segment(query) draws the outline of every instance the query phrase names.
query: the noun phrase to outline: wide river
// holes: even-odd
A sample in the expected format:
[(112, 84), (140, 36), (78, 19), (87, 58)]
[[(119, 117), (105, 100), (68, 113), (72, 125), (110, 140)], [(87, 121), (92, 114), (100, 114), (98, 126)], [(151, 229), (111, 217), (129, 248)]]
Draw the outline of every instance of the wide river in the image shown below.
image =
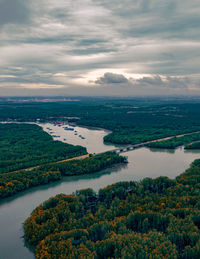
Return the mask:
[[(24, 244), (22, 224), (35, 207), (50, 197), (60, 193), (64, 193), (69, 194), (78, 190), (86, 188), (92, 188), (96, 191), (108, 185), (121, 181), (140, 180), (146, 177), (168, 176), (169, 177), (174, 178), (186, 169), (194, 159), (200, 158), (200, 151), (185, 151), (181, 148), (174, 150), (176, 151), (168, 150), (151, 149), (145, 148), (141, 148), (122, 154), (128, 157), (129, 163), (126, 165), (115, 167), (105, 171), (89, 175), (70, 177), (65, 177), (64, 180), (60, 181), (44, 186), (39, 186), (23, 192), (11, 198), (5, 199), (0, 202), (0, 259), (29, 259), (34, 258), (33, 254)], [(109, 132), (101, 129), (89, 129), (81, 127), (73, 127), (75, 130), (66, 130), (62, 125), (61, 127), (50, 124), (40, 124), (43, 128), (46, 131), (52, 135), (60, 137), (54, 137), (55, 140), (59, 140), (76, 145), (86, 146), (89, 153), (97, 153), (113, 149), (115, 147), (103, 144), (103, 137)]]

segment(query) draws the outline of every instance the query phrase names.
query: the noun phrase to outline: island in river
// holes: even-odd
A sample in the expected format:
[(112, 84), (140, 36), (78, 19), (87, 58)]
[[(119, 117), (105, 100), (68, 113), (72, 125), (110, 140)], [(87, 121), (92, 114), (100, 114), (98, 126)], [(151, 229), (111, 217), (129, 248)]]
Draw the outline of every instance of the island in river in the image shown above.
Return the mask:
[(123, 182), (101, 189), (96, 194), (92, 189), (88, 189), (77, 191), (75, 195), (68, 195), (60, 194), (44, 202), (33, 211), (31, 215), (24, 223), (25, 238), (29, 244), (35, 246), (35, 256), (37, 259), (46, 258), (92, 258), (96, 259), (107, 258), (156, 258), (167, 258), (171, 259), (184, 258), (198, 259), (200, 256), (200, 215), (199, 198), (200, 176), (200, 160), (196, 160), (187, 171), (179, 176), (174, 180), (164, 177), (159, 177), (155, 179), (146, 178), (140, 182)]
[[(185, 152), (180, 149), (166, 153), (166, 151), (151, 150), (144, 148), (124, 154), (128, 157), (129, 162), (128, 166), (117, 169), (109, 170), (111, 173), (94, 174), (87, 177), (86, 175), (81, 179), (82, 185), (75, 181), (74, 183), (66, 179), (64, 183), (51, 184), (43, 189), (40, 187), (35, 188), (32, 192), (25, 193), (20, 196), (16, 196), (16, 198), (10, 201), (6, 200), (1, 207), (1, 218), (6, 220), (7, 224), (2, 223), (3, 227), (5, 224), (7, 227), (1, 239), (2, 240), (2, 244), (5, 248), (1, 249), (4, 258), (22, 258), (32, 258), (27, 249), (22, 247), (23, 242), (19, 238), (22, 233), (20, 230), (20, 225), (26, 217), (30, 214), (31, 210), (50, 196), (60, 193), (60, 192), (67, 193), (75, 192), (77, 189), (81, 189), (87, 187), (93, 187), (96, 191), (110, 183), (114, 183), (125, 180), (141, 179), (146, 176), (150, 176), (154, 177), (160, 175), (166, 175), (174, 177), (186, 168), (192, 160), (199, 157), (199, 153)], [(127, 130), (126, 117), (124, 123), (124, 131), (115, 125), (115, 136), (120, 133), (123, 138), (123, 143), (126, 143), (125, 139), (126, 135), (130, 140), (130, 136), (135, 134), (135, 138), (142, 134), (147, 136), (149, 133), (149, 139), (153, 138), (149, 131), (141, 131), (142, 127), (132, 130)], [(193, 125), (191, 119), (191, 124), (186, 128), (182, 123), (183, 129), (179, 125), (179, 129), (175, 127), (178, 134), (196, 130), (198, 125)], [(124, 104), (122, 105), (113, 105), (110, 111), (116, 110), (124, 111), (131, 108), (130, 107), (126, 108)], [(196, 242), (194, 247), (190, 246), (195, 252), (185, 251), (185, 254), (191, 254), (195, 259), (196, 248)], [(8, 249), (7, 245), (17, 248), (12, 256), (8, 257), (13, 253)], [(147, 110), (145, 107), (145, 111), (140, 110), (138, 114), (146, 114), (146, 119), (148, 116)], [(166, 130), (166, 136), (172, 135), (176, 130), (169, 131)], [(15, 221), (13, 218), (13, 225), (11, 220), (10, 225), (8, 222), (12, 217), (12, 215), (15, 215)], [(20, 205), (23, 203), (26, 208), (24, 211)], [(156, 131), (159, 136), (158, 128), (154, 132), (156, 138)], [(173, 117), (172, 108), (170, 108), (172, 117)], [(153, 115), (154, 111), (151, 111), (151, 118)], [(26, 203), (22, 202), (22, 198), (24, 201), (28, 199)], [(173, 248), (175, 255), (179, 256)], [(38, 199), (32, 197), (38, 195)], [(6, 219), (6, 215), (10, 215), (10, 217)], [(18, 223), (17, 229), (15, 226), (17, 221)], [(142, 239), (148, 236), (142, 235)], [(116, 117), (115, 117), (112, 122), (116, 121)], [(18, 207), (20, 211), (16, 212)], [(162, 108), (158, 109), (161, 112)], [(127, 136), (124, 132), (127, 131)], [(79, 121), (80, 124), (84, 122)], [(5, 205), (7, 201), (8, 206)], [(102, 110), (98, 108), (100, 112)], [(103, 120), (100, 120), (100, 124)], [(99, 124), (94, 126), (100, 126)], [(97, 142), (95, 146), (98, 146)], [(14, 231), (16, 228), (16, 234)], [(140, 234), (143, 232), (137, 232)], [(134, 239), (136, 237), (130, 237)], [(170, 249), (170, 245), (168, 242), (169, 247)], [(95, 243), (99, 241), (98, 239)], [(112, 129), (107, 127), (105, 128)], [(149, 218), (147, 217), (150, 223)], [(155, 239), (156, 241), (156, 234)]]

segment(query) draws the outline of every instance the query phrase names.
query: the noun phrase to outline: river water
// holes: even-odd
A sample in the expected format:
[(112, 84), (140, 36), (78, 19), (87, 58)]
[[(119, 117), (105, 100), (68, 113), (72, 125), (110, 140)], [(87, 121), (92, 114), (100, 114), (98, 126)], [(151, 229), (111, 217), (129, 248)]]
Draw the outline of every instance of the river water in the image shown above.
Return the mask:
[[(79, 145), (83, 146), (87, 148), (88, 153), (99, 153), (111, 150), (115, 148), (115, 146), (111, 145), (106, 145), (103, 143), (103, 139), (109, 132), (109, 131), (102, 129), (90, 129), (85, 127), (73, 126), (67, 124), (65, 125), (58, 125), (47, 123), (43, 124), (37, 124), (40, 126), (48, 133), (53, 136), (54, 140), (60, 140), (60, 141), (74, 145)], [(68, 130), (64, 129), (67, 128)]]
[[(145, 177), (167, 176), (173, 178), (175, 177), (185, 170), (194, 159), (200, 158), (200, 151), (185, 151), (181, 148), (174, 150), (176, 151), (168, 150), (151, 149), (145, 148), (141, 148), (122, 154), (128, 157), (129, 164), (116, 167), (97, 173), (89, 175), (69, 177), (65, 177), (64, 180), (49, 184), (50, 185), (36, 187), (21, 193), (13, 197), (1, 201), (0, 206), (0, 259), (29, 259), (34, 258), (33, 254), (24, 244), (22, 224), (36, 206), (50, 197), (60, 193), (64, 193), (69, 194), (78, 190), (86, 188), (92, 188), (96, 191), (106, 186), (120, 181), (139, 180), (143, 179)], [(97, 153), (113, 149), (115, 146), (108, 146), (103, 143), (103, 138), (108, 132), (104, 130), (95, 129), (95, 130), (77, 127), (73, 130), (66, 130), (62, 127), (56, 126), (49, 124), (42, 124), (43, 129), (55, 136), (54, 139), (63, 141), (68, 143), (81, 145), (87, 147), (88, 153)], [(80, 135), (84, 138), (82, 139), (79, 135)]]

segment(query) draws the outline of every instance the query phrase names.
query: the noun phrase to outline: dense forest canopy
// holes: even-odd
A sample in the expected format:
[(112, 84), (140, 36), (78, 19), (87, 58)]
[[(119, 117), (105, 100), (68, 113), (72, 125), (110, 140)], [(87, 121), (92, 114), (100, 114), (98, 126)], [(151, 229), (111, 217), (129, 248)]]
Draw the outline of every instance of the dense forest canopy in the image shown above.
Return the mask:
[(185, 149), (200, 149), (200, 141), (195, 141), (195, 142), (185, 145)]
[(90, 157), (82, 160), (74, 160), (66, 162), (58, 163), (52, 163), (45, 165), (39, 167), (32, 170), (23, 170), (15, 172), (5, 173), (0, 175), (0, 199), (3, 198), (14, 195), (15, 194), (31, 187), (49, 183), (50, 182), (61, 180), (65, 176), (89, 174), (105, 169), (113, 165), (118, 163), (122, 163), (126, 162), (126, 158), (112, 152), (108, 152)]
[(180, 175), (174, 181), (166, 177), (161, 177), (154, 179), (147, 178), (139, 182), (121, 182), (99, 190), (98, 195), (91, 189), (81, 190), (72, 195), (68, 195), (60, 194), (47, 200), (33, 211), (32, 215), (28, 218), (24, 224), (25, 238), (30, 244), (36, 247), (35, 254), (36, 258), (56, 258), (60, 259), (69, 258), (92, 258), (96, 259), (107, 258), (153, 258), (157, 259), (161, 258), (200, 259), (200, 160), (196, 160), (186, 172)]
[[(52, 121), (56, 119), (74, 122), (80, 125), (101, 127), (113, 131), (112, 133), (105, 137), (105, 141), (119, 144), (138, 143), (150, 140), (183, 133), (186, 132), (192, 132), (200, 129), (200, 103), (195, 101), (194, 102), (181, 100), (177, 101), (173, 100), (167, 102), (159, 99), (155, 100), (135, 99), (120, 100), (110, 99), (96, 99), (88, 98), (75, 101), (61, 102), (50, 102), (46, 103), (30, 102), (21, 103), (15, 102), (0, 102), (0, 121), (16, 119), (22, 121), (34, 121), (38, 119), (42, 121)], [(74, 117), (70, 119), (69, 117)]]
[(200, 132), (197, 133), (191, 134), (190, 134), (182, 136), (177, 137), (173, 137), (170, 139), (161, 141), (157, 141), (146, 144), (146, 146), (154, 148), (161, 148), (174, 149), (180, 146), (184, 146), (185, 149), (198, 149), (200, 138)]
[[(35, 255), (37, 259), (56, 258), (60, 259), (71, 258), (92, 258), (96, 259), (107, 258), (141, 259), (148, 258), (200, 259), (200, 160), (196, 160), (187, 171), (174, 180), (164, 177), (153, 179), (147, 178), (139, 182), (123, 182), (117, 183), (100, 190), (97, 194), (91, 189), (81, 190), (71, 195), (60, 194), (51, 198), (36, 208), (24, 224), (25, 240), (31, 245), (35, 247)], [(55, 161), (86, 154), (86, 149), (79, 146), (74, 146), (55, 141), (37, 125), (23, 124), (13, 124), (13, 121), (30, 122), (36, 121), (43, 122), (53, 122), (57, 120), (81, 125), (106, 128), (113, 132), (104, 138), (105, 141), (120, 144), (134, 144), (185, 133), (193, 134), (159, 142), (151, 143), (151, 146), (166, 148), (175, 148), (183, 144), (187, 149), (200, 147), (200, 102), (193, 103), (182, 101), (166, 102), (159, 99), (152, 102), (145, 100), (84, 99), (79, 101), (39, 103), (33, 102), (10, 102), (0, 101), (0, 121), (12, 122), (12, 124), (0, 124), (0, 198), (8, 197), (31, 187), (59, 180), (66, 176), (94, 173), (115, 164), (127, 162), (125, 158), (111, 152), (88, 157), (89, 158), (59, 163)], [(38, 166), (28, 171), (23, 168)]]
[(50, 135), (43, 131), (41, 127), (31, 124), (0, 124), (0, 173), (4, 173), (38, 165), (56, 161), (73, 157), (87, 153), (86, 148), (79, 146), (75, 146), (58, 141), (54, 141)]

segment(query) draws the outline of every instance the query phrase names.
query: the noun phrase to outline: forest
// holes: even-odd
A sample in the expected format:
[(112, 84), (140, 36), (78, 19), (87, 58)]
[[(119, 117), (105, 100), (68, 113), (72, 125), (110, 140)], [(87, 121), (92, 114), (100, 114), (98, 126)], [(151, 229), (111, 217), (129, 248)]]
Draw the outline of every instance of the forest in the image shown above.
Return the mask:
[(61, 160), (82, 155), (87, 153), (86, 148), (79, 146), (75, 146), (58, 141), (54, 141), (50, 135), (43, 131), (41, 127), (33, 124), (17, 124), (12, 123), (10, 124), (0, 124), (0, 174), (18, 170), (35, 166), (47, 163)]
[[(146, 146), (153, 148), (161, 148), (174, 149), (180, 146), (184, 146), (185, 149), (194, 149), (195, 145), (197, 145), (198, 144), (192, 142), (199, 141), (200, 141), (200, 132), (198, 133), (196, 133), (183, 136), (179, 137), (174, 137), (170, 139), (161, 141), (157, 141), (146, 144)], [(191, 143), (193, 144), (190, 144)], [(197, 146), (196, 147), (197, 149)]]
[(105, 153), (94, 155), (95, 156), (91, 155), (89, 156), (91, 157), (80, 160), (74, 160), (62, 163), (55, 163), (44, 166), (41, 166), (40, 169), (44, 171), (60, 171), (62, 176), (72, 176), (77, 175), (88, 174), (100, 171), (106, 168), (115, 164), (123, 163), (127, 163), (127, 161), (126, 157), (121, 156), (118, 154), (114, 152), (105, 152)]
[(97, 194), (91, 189), (80, 190), (71, 195), (60, 194), (44, 202), (33, 211), (31, 215), (24, 223), (25, 240), (31, 245), (35, 246), (35, 254), (36, 258), (41, 259), (53, 258), (57, 259), (72, 258), (92, 258), (96, 259), (107, 258), (120, 258), (124, 259), (141, 258), (196, 259), (200, 259), (200, 160), (195, 160), (187, 170), (175, 179), (170, 179), (166, 177), (159, 177), (155, 179), (146, 178), (139, 182), (120, 182), (99, 190)]
[(200, 129), (200, 103), (189, 100), (167, 100), (169, 101), (158, 99), (154, 100), (142, 99), (120, 99), (84, 98), (76, 101), (62, 102), (50, 102), (46, 103), (30, 102), (21, 103), (17, 102), (0, 102), (0, 121), (10, 120), (27, 121), (36, 121), (38, 118), (41, 121), (54, 121), (56, 120), (72, 122), (81, 125), (105, 128), (113, 132), (104, 138), (104, 142), (109, 142), (117, 144), (135, 144), (147, 141), (176, 135), (189, 132), (194, 132)]
[(189, 144), (185, 145), (185, 149), (200, 149), (200, 141), (196, 141), (196, 142)]
[(113, 165), (118, 163), (122, 163), (126, 162), (126, 158), (118, 155), (118, 154), (111, 152), (108, 152), (94, 156), (81, 160), (74, 160), (62, 163), (54, 163), (39, 167), (30, 171), (23, 170), (16, 172), (12, 172), (8, 173), (0, 174), (0, 199), (11, 196), (22, 191), (38, 185), (47, 184), (50, 182), (61, 180), (65, 176), (70, 176), (94, 173), (107, 168)]

